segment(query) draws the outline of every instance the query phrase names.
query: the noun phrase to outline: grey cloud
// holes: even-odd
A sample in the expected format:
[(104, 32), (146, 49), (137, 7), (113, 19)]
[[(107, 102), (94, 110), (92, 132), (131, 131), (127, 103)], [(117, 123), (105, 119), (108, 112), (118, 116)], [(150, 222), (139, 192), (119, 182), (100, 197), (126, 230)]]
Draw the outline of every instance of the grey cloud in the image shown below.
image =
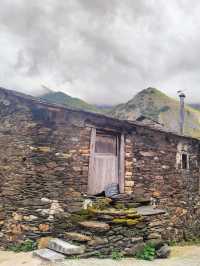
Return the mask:
[(181, 89), (188, 88), (188, 100), (200, 101), (200, 94), (198, 90), (200, 72), (199, 68), (200, 56), (199, 48), (200, 40), (199, 30), (200, 26), (200, 4), (198, 0), (171, 0), (167, 1), (145, 0), (136, 1), (130, 0), (66, 0), (42, 0), (1, 0), (0, 19), (0, 85), (34, 94), (40, 92), (42, 84), (55, 89), (60, 89), (72, 95), (81, 97), (89, 102), (102, 103), (117, 103), (130, 99), (136, 92), (149, 86), (156, 86), (175, 97), (177, 88)]

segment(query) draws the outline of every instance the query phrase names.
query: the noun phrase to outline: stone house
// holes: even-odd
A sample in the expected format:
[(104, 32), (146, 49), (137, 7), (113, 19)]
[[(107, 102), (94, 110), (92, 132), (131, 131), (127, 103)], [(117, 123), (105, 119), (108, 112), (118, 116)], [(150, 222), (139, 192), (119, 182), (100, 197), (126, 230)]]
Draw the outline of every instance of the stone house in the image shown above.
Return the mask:
[(95, 199), (94, 195), (101, 195), (109, 185), (114, 183), (118, 185), (119, 194), (124, 195), (127, 202), (135, 198), (152, 199), (157, 207), (164, 208), (166, 212), (162, 219), (164, 228), (158, 229), (163, 238), (180, 240), (200, 235), (200, 225), (199, 221), (200, 209), (199, 193), (200, 189), (199, 176), (200, 157), (199, 140), (189, 137), (180, 135), (149, 125), (145, 125), (139, 121), (132, 122), (119, 120), (99, 114), (69, 109), (61, 106), (46, 103), (16, 92), (0, 88), (0, 200), (0, 223), (1, 227), (0, 242), (16, 241), (22, 237), (35, 237), (49, 235), (57, 230), (55, 223), (61, 213), (71, 213), (77, 210), (87, 197)]

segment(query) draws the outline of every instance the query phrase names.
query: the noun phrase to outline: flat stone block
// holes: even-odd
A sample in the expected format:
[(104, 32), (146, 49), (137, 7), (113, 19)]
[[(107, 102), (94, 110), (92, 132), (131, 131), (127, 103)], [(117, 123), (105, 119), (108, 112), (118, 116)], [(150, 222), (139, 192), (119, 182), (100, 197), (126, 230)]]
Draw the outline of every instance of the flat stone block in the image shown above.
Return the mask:
[(33, 252), (33, 256), (38, 257), (45, 260), (52, 262), (60, 262), (64, 260), (65, 258), (65, 256), (56, 252), (52, 250), (48, 249), (44, 248), (46, 249), (40, 249)]
[(140, 207), (136, 208), (136, 209), (138, 213), (139, 214), (143, 216), (150, 216), (154, 215), (165, 214), (166, 212), (165, 210), (159, 209), (155, 209), (151, 206), (144, 206)]
[(84, 221), (79, 223), (82, 227), (93, 230), (100, 231), (108, 231), (110, 228), (109, 224), (103, 223), (104, 222), (90, 221)]
[(76, 255), (83, 254), (85, 250), (85, 247), (83, 246), (79, 246), (73, 245), (65, 241), (58, 239), (53, 239), (49, 241), (48, 248), (50, 249), (66, 255)]
[(81, 233), (71, 232), (66, 232), (65, 235), (65, 237), (71, 240), (77, 241), (80, 242), (84, 242), (91, 241), (92, 239), (92, 238), (86, 235), (80, 234)]

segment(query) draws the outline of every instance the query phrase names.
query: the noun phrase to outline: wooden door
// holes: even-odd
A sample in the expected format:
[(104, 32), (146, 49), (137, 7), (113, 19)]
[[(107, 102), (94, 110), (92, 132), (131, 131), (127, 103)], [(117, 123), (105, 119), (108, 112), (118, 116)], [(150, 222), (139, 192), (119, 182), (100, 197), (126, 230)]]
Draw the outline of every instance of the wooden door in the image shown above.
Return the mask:
[(119, 156), (118, 158), (119, 152), (119, 147), (118, 142), (119, 139), (117, 135), (110, 134), (97, 132), (94, 136), (93, 142), (91, 139), (91, 150), (90, 169), (88, 187), (88, 194), (95, 195), (104, 191), (108, 184), (116, 183), (119, 184)]

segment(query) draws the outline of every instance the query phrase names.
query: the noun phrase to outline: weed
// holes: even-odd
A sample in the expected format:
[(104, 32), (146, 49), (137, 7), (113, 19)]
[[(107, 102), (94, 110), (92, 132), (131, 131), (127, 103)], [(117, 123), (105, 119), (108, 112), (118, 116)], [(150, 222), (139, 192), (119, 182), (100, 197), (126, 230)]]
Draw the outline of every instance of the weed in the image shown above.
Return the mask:
[(115, 260), (120, 260), (124, 257), (123, 256), (122, 252), (115, 250), (113, 250), (111, 256), (112, 259)]
[(144, 250), (142, 250), (136, 254), (136, 258), (140, 259), (147, 260), (151, 261), (155, 259), (156, 253), (155, 247), (149, 244), (146, 244), (143, 249)]
[(172, 240), (169, 242), (169, 246), (177, 246), (178, 244), (176, 240)]
[(8, 250), (16, 252), (27, 252), (32, 251), (36, 249), (37, 249), (37, 243), (32, 240), (28, 239), (24, 241), (24, 242), (10, 246), (9, 245)]

